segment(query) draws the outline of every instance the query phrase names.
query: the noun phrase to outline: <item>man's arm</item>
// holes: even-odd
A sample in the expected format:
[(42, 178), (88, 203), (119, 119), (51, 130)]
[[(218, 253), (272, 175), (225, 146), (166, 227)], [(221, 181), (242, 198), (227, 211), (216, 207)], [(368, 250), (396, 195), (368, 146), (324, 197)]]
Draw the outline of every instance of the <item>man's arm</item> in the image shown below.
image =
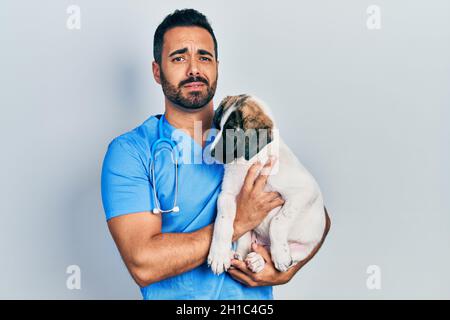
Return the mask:
[(188, 233), (161, 233), (161, 216), (153, 214), (149, 212), (141, 212), (139, 213), (129, 214), (110, 219), (107, 223), (121, 255), (129, 271), (133, 278), (139, 286), (143, 287), (166, 278), (188, 271), (202, 264), (206, 259), (211, 241), (213, 229), (213, 223), (207, 226), (194, 232)]
[[(195, 268), (206, 261), (212, 239), (213, 223), (194, 232), (188, 233), (161, 233), (162, 220), (160, 215), (155, 215), (149, 212), (140, 212), (119, 216), (108, 220), (108, 226), (121, 255), (131, 275), (138, 285), (143, 287), (155, 282), (168, 278)], [(242, 189), (237, 198), (237, 207), (233, 240), (238, 238), (247, 231), (251, 230), (263, 220), (272, 209), (285, 203), (278, 192), (263, 192), (268, 176), (257, 173), (262, 165), (256, 164), (249, 169)], [(268, 163), (265, 167), (270, 168), (274, 163)]]

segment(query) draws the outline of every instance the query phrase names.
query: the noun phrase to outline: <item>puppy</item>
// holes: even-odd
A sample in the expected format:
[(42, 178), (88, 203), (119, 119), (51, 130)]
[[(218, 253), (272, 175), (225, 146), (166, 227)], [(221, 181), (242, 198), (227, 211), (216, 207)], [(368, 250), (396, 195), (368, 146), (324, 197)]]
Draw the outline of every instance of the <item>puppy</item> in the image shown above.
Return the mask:
[[(251, 243), (255, 240), (263, 245), (270, 246), (271, 257), (276, 268), (280, 271), (285, 271), (307, 257), (321, 240), (325, 227), (325, 215), (323, 199), (318, 185), (312, 175), (306, 170), (293, 153), (280, 138), (273, 118), (267, 105), (255, 97), (247, 95), (225, 97), (214, 114), (214, 124), (219, 131), (210, 147), (211, 155), (224, 164), (224, 175), (221, 192), (218, 198), (217, 211), (212, 242), (207, 261), (215, 275), (228, 270), (232, 257), (246, 261), (248, 267), (255, 273), (263, 270), (265, 262), (261, 255), (251, 251)], [(276, 160), (275, 165), (270, 173), (264, 191), (278, 191), (284, 200), (284, 205), (273, 209), (256, 229), (245, 234), (237, 241), (236, 251), (232, 251), (233, 224), (236, 212), (236, 197), (240, 191), (249, 167), (258, 160), (263, 163), (274, 156)]]

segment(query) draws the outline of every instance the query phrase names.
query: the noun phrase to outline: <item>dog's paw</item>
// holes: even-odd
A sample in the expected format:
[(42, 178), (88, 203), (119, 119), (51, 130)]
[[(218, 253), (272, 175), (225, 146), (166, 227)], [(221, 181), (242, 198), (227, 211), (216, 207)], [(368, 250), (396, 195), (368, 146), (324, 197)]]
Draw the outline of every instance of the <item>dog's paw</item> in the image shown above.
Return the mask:
[(229, 269), (231, 265), (232, 251), (228, 247), (224, 245), (218, 246), (211, 246), (209, 254), (207, 260), (208, 265), (210, 266), (214, 274), (218, 275)]
[(271, 252), (272, 260), (276, 269), (282, 272), (287, 271), (292, 265), (292, 258), (290, 252), (289, 245), (277, 247), (273, 246), (271, 248)]
[(252, 272), (256, 273), (260, 272), (264, 269), (265, 263), (264, 258), (259, 254), (255, 252), (250, 252), (247, 256), (245, 260), (245, 262), (247, 266)]

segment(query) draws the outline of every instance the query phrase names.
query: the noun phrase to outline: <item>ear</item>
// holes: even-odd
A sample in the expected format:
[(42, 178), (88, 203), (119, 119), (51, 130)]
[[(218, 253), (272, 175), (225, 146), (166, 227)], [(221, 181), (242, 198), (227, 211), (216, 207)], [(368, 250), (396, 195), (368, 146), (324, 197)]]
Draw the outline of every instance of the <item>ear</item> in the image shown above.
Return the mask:
[(245, 136), (245, 152), (244, 156), (245, 160), (249, 160), (257, 154), (268, 144), (273, 140), (272, 136), (272, 129), (269, 127), (263, 128), (253, 129), (247, 130)]
[[(237, 147), (236, 148), (237, 143), (235, 135), (223, 133), (218, 140), (213, 150), (211, 150), (211, 155), (219, 162), (225, 164), (232, 162), (236, 157)], [(235, 146), (232, 150), (230, 146)], [(241, 147), (240, 150), (244, 150)]]
[(245, 159), (249, 160), (274, 139), (272, 130), (274, 126), (273, 122), (270, 118), (261, 108), (256, 101), (249, 99), (246, 100), (246, 104), (242, 110), (244, 119), (244, 126), (246, 135), (245, 146)]
[(152, 64), (152, 70), (155, 81), (159, 84), (161, 84), (160, 72), (160, 68), (159, 64), (155, 61), (153, 61)]
[[(242, 156), (242, 152), (243, 148), (241, 146), (242, 139), (239, 139), (238, 132), (241, 129), (237, 128), (234, 134), (225, 134), (224, 141), (224, 156), (223, 163), (227, 164)], [(234, 146), (231, 150), (230, 146)]]
[(220, 103), (219, 107), (216, 110), (214, 116), (213, 121), (215, 128), (219, 129), (220, 131), (220, 124), (224, 111), (225, 107), (227, 104), (227, 103), (231, 97), (232, 96), (226, 96)]

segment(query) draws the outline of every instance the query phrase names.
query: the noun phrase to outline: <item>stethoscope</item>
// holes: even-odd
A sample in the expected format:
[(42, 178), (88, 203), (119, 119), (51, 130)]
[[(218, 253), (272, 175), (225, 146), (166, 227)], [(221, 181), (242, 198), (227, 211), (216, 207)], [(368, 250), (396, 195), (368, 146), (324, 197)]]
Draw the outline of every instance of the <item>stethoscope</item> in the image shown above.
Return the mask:
[[(152, 212), (155, 214), (175, 212), (179, 212), (180, 208), (177, 206), (178, 188), (178, 154), (175, 143), (171, 140), (164, 137), (163, 131), (164, 113), (160, 118), (158, 122), (158, 139), (153, 142), (150, 149), (150, 170), (153, 182), (153, 194), (155, 202), (155, 207)], [(170, 149), (174, 155), (175, 165), (175, 190), (174, 201), (172, 209), (166, 210), (162, 210), (157, 195), (156, 191), (157, 189), (155, 175), (155, 167), (156, 153), (155, 155), (156, 148), (159, 144), (164, 142), (169, 144), (171, 149)]]

